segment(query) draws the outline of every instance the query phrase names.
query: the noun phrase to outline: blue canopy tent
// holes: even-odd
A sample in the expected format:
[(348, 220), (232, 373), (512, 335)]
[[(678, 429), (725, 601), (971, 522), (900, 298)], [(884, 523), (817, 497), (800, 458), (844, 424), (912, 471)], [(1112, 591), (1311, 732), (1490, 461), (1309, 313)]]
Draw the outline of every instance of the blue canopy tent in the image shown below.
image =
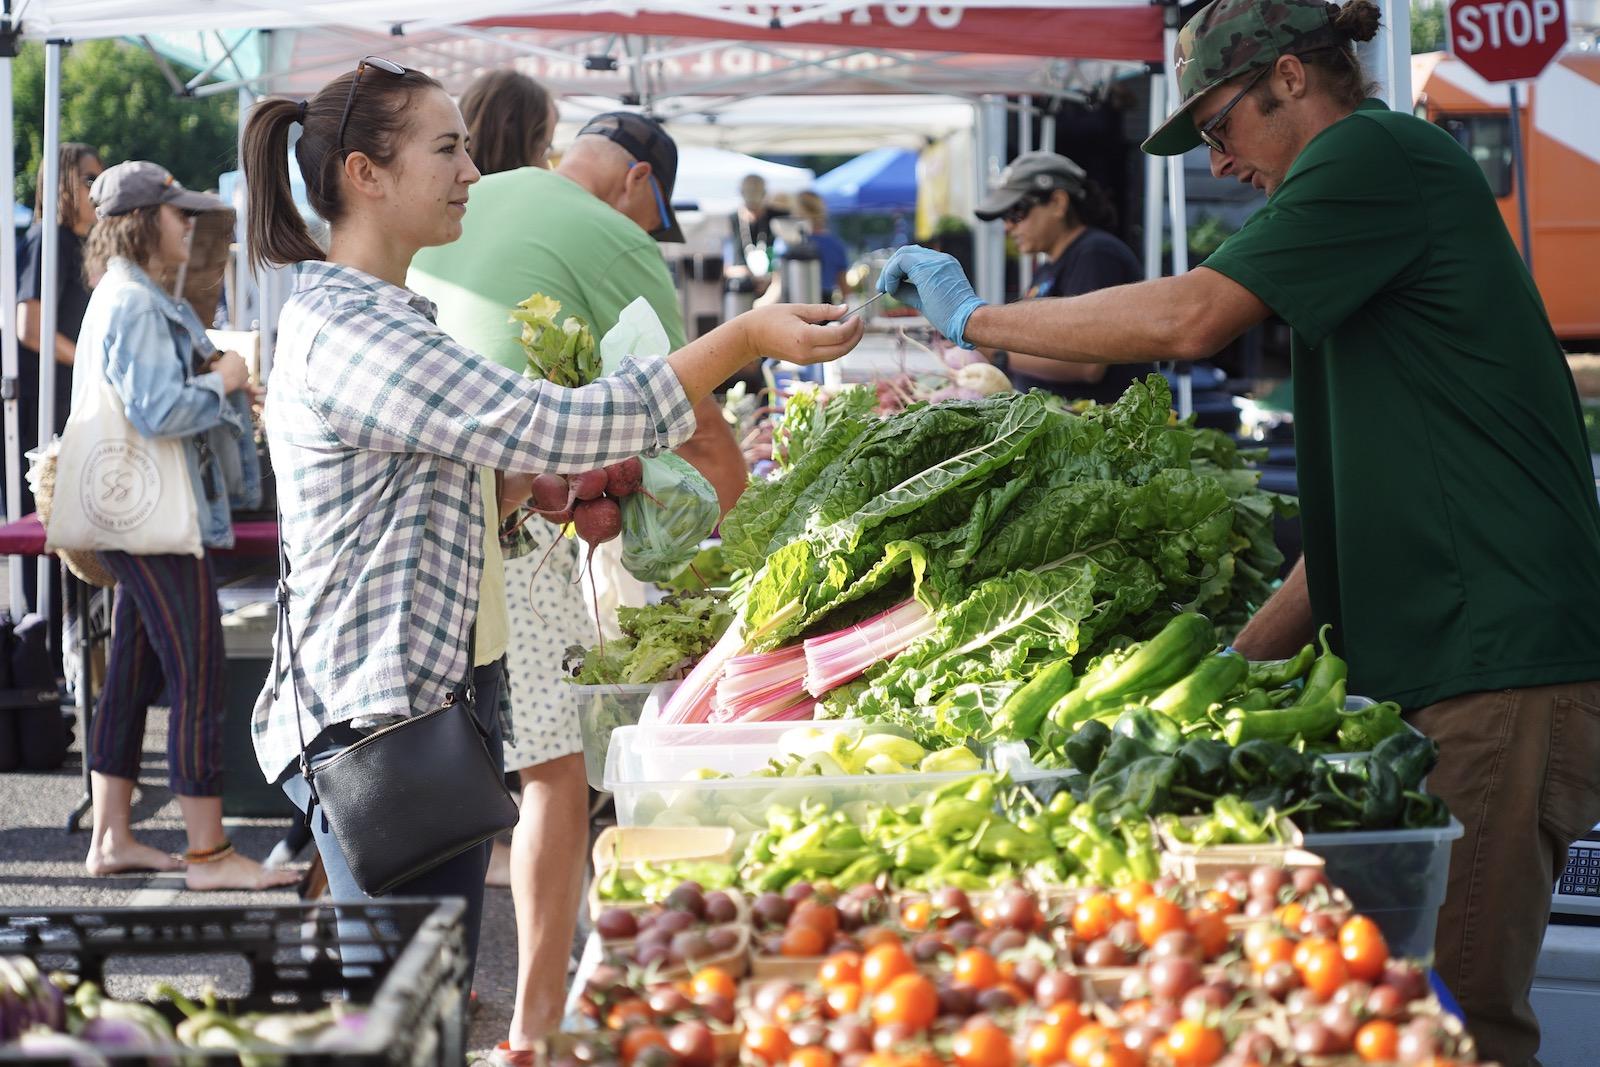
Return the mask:
[(884, 147), (869, 151), (833, 169), (817, 179), (813, 188), (823, 198), (830, 213), (834, 215), (864, 213), (915, 212), (917, 202), (917, 153), (904, 148)]

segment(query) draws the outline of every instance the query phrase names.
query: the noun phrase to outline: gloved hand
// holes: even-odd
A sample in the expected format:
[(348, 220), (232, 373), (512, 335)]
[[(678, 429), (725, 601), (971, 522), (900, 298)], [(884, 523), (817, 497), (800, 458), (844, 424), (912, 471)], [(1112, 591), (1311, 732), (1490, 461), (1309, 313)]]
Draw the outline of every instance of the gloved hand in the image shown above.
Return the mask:
[(962, 348), (970, 349), (976, 347), (965, 339), (964, 331), (971, 314), (986, 303), (976, 295), (957, 261), (949, 255), (910, 244), (896, 251), (881, 273), (877, 285), (878, 291), (888, 293), (903, 303), (921, 311), (944, 336)]

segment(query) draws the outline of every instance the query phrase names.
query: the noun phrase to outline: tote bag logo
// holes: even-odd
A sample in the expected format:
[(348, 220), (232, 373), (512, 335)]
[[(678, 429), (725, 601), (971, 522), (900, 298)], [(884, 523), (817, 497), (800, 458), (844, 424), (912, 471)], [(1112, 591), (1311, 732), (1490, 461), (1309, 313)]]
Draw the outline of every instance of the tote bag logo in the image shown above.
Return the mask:
[(161, 473), (153, 456), (140, 445), (126, 441), (105, 440), (96, 444), (85, 459), (79, 497), (84, 514), (96, 526), (107, 531), (126, 532), (139, 527), (151, 517), (161, 497), (162, 487)]

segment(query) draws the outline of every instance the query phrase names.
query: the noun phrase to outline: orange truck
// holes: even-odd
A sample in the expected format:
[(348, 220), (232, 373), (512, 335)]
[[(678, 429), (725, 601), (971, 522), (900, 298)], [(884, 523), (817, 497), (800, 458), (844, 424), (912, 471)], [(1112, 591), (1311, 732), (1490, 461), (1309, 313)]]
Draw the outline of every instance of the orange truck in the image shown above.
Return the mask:
[[(1600, 338), (1600, 54), (1568, 51), (1552, 62), (1542, 76), (1519, 93), (1535, 280), (1559, 338), (1572, 345), (1591, 344)], [(1508, 86), (1486, 82), (1465, 64), (1441, 51), (1412, 56), (1412, 82), (1415, 113), (1449, 130), (1479, 163), (1496, 197), (1510, 233), (1521, 242), (1511, 145)]]

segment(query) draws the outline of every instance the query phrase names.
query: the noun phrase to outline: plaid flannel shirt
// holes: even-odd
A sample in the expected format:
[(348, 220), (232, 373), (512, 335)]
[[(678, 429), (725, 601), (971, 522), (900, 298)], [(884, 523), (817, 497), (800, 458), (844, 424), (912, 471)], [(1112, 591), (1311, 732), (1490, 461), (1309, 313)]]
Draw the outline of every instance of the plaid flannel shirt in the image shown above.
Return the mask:
[[(462, 348), (436, 326), (431, 301), (357, 270), (321, 261), (296, 266), (295, 291), (282, 310), (265, 420), (282, 516), (281, 534), (290, 563), (290, 625), (296, 648), (294, 670), (307, 742), (332, 725), (360, 717), (420, 714), (435, 709), (468, 674), (467, 639), (483, 562), (477, 469), (576, 472), (677, 446), (694, 428), (693, 410), (674, 372), (663, 359), (626, 359), (615, 375), (573, 391), (526, 378)], [(278, 780), (298, 759), (301, 748), (286, 663), (273, 665), (282, 690), (274, 701), (271, 677), (257, 704), (251, 726), (258, 760), (268, 780)]]

